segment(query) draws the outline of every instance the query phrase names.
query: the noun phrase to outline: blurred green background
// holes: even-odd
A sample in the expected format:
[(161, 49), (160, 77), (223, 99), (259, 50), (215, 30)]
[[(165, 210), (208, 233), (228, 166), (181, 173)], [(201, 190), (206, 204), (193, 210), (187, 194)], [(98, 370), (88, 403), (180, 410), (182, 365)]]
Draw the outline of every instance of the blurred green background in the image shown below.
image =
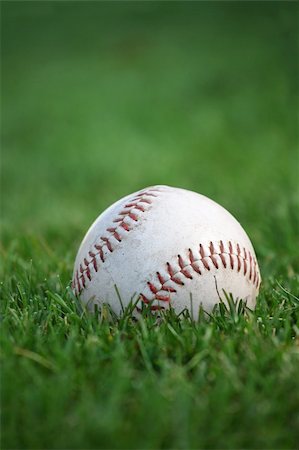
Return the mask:
[[(298, 198), (298, 2), (118, 2), (2, 1), (2, 87), (1, 218), (2, 232), (0, 288), (3, 308), (0, 359), (3, 360), (4, 448), (295, 448), (298, 442), (298, 273), (299, 219)], [(153, 184), (167, 184), (194, 190), (213, 198), (232, 212), (243, 225), (255, 245), (263, 279), (257, 310), (250, 318), (220, 317), (193, 327), (187, 321), (179, 325), (174, 319), (158, 329), (148, 324), (99, 324), (77, 314), (76, 306), (67, 289), (77, 248), (89, 225), (107, 205), (127, 194)]]
[(3, 212), (4, 230), (29, 230), (45, 234), (51, 229), (76, 230), (80, 235), (101, 210), (120, 197), (148, 185), (168, 184), (195, 190), (211, 197), (228, 208), (254, 233), (258, 233), (266, 209), (283, 208), (296, 194), (298, 165), (296, 112), (298, 91), (297, 36), (297, 4), (278, 2), (211, 2), (2, 2), (2, 111), (3, 149), (2, 154)]

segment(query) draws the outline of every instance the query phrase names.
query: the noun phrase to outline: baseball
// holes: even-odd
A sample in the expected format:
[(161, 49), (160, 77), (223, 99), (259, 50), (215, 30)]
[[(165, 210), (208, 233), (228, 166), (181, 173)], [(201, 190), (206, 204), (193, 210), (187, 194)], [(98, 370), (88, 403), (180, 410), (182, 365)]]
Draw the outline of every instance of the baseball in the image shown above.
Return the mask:
[(187, 308), (193, 317), (197, 316), (201, 305), (206, 312), (211, 312), (215, 304), (225, 300), (224, 293), (231, 294), (236, 301), (242, 299), (251, 308), (255, 307), (261, 278), (254, 250), (249, 238), (240, 224), (231, 214), (217, 203), (202, 195), (183, 189), (165, 186), (154, 186), (142, 190), (122, 198), (107, 209), (95, 220), (82, 241), (75, 261), (72, 285), (72, 289), (89, 310), (94, 311), (95, 306), (107, 303), (118, 316), (131, 301), (136, 301), (136, 315), (145, 303), (153, 311), (171, 308), (178, 314)]

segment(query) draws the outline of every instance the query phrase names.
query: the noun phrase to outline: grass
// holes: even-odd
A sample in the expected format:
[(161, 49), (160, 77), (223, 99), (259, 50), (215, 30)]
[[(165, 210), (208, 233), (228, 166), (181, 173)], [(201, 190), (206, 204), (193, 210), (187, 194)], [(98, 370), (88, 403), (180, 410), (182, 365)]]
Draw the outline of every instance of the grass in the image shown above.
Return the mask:
[[(2, 2), (2, 148), (1, 347), (2, 449), (199, 448), (297, 448), (299, 440), (299, 244), (297, 100), (298, 78), (297, 3), (234, 3)], [(77, 249), (88, 226), (105, 207), (122, 196), (151, 184), (169, 184), (201, 192), (222, 204), (238, 218), (254, 242), (264, 281), (255, 311), (220, 308), (208, 318), (194, 323), (186, 317), (179, 320), (170, 313), (157, 325), (154, 318), (146, 315), (136, 324), (128, 315), (113, 321), (105, 308), (98, 319), (84, 313), (68, 288)]]

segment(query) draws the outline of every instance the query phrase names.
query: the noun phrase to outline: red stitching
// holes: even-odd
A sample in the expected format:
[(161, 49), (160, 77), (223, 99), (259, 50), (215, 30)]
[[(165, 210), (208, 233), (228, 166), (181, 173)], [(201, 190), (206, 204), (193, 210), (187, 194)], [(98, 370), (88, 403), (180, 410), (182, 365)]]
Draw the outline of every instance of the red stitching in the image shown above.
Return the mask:
[(81, 290), (81, 286), (79, 281), (79, 277), (78, 270), (76, 270), (76, 275), (77, 289), (79, 292), (80, 294)]
[(247, 264), (246, 259), (243, 259), (244, 268), (244, 272), (243, 273), (245, 277), (247, 270)]
[(169, 286), (163, 286), (163, 284), (160, 290), (166, 291), (169, 292), (177, 292), (177, 290)]
[(140, 193), (137, 194), (136, 197), (143, 197), (145, 195), (147, 196), (158, 197), (158, 195), (154, 194), (153, 191), (158, 191), (155, 189), (149, 189), (148, 191), (144, 191)]
[(152, 293), (156, 294), (159, 290), (159, 289), (155, 287), (152, 283), (149, 282), (147, 283)]
[(206, 257), (203, 257), (202, 260), (202, 262), (205, 268), (209, 271), (210, 271), (210, 267), (207, 260), (206, 261)]
[(171, 278), (173, 277), (174, 273), (174, 272), (169, 262), (166, 263), (167, 266), (167, 270)]
[(94, 246), (96, 250), (98, 250), (97, 254), (99, 255), (102, 262), (106, 261), (105, 260), (104, 254), (103, 251), (102, 245), (95, 244)]
[[(159, 290), (152, 281), (147, 283), (151, 291), (154, 295), (152, 299), (140, 292), (140, 297), (143, 302), (150, 305), (150, 309), (154, 311), (165, 308), (161, 305), (151, 304), (156, 301), (170, 302), (170, 292), (178, 292), (174, 287), (164, 284), (170, 281), (183, 287), (184, 283), (178, 276), (180, 274), (189, 279), (193, 278), (190, 272), (191, 267), (198, 275), (203, 275), (199, 267), (200, 262), (208, 272), (211, 268), (208, 261), (211, 261), (215, 268), (219, 270), (219, 263), (222, 262), (223, 268), (227, 269), (226, 254), (230, 259), (230, 266), (231, 270), (236, 270), (238, 273), (241, 272), (243, 262), (243, 274), (245, 277), (249, 270), (248, 278), (251, 282), (252, 276), (252, 270), (254, 265), (254, 274), (252, 282), (258, 289), (260, 282), (260, 278), (258, 272), (256, 259), (252, 257), (251, 253), (243, 248), (243, 253), (242, 255), (240, 245), (236, 243), (236, 250), (235, 252), (231, 241), (228, 242), (228, 252), (225, 248), (222, 240), (219, 244), (219, 251), (216, 250), (216, 245), (211, 241), (209, 245), (210, 255), (207, 254), (202, 244), (199, 245), (199, 252), (200, 258), (196, 259), (191, 249), (188, 249), (188, 261), (185, 262), (182, 256), (178, 254), (177, 259), (179, 270), (175, 271), (170, 262), (166, 262), (166, 268), (171, 280), (165, 280), (161, 275), (159, 271), (155, 273), (161, 286)], [(169, 295), (165, 297), (161, 291), (168, 291)], [(234, 265), (234, 258), (237, 258), (237, 266)], [(216, 259), (218, 255), (220, 259)]]
[(200, 244), (199, 249), (200, 254), (203, 259), (205, 256), (205, 254), (202, 244)]
[(198, 266), (198, 264), (199, 263), (195, 262), (191, 264), (191, 266), (195, 272), (196, 272), (201, 275), (202, 273)]
[[(146, 205), (152, 205), (154, 198), (158, 197), (161, 190), (153, 188), (141, 192), (136, 195), (124, 205), (116, 218), (112, 221), (117, 226), (113, 227), (106, 228), (107, 236), (102, 236), (99, 241), (93, 245), (93, 251), (89, 251), (88, 253), (90, 260), (86, 257), (83, 258), (84, 268), (81, 262), (79, 266), (80, 276), (77, 268), (72, 281), (72, 288), (77, 296), (79, 295), (86, 286), (87, 281), (86, 276), (90, 282), (92, 277), (90, 269), (92, 265), (97, 273), (99, 269), (99, 261), (96, 260), (98, 256), (103, 264), (107, 257), (104, 252), (104, 248), (107, 248), (111, 254), (112, 253), (116, 244), (115, 241), (121, 242), (123, 238), (117, 229), (119, 227), (127, 232), (131, 231), (135, 226), (132, 224), (128, 224), (125, 220), (128, 218), (135, 222), (138, 222), (140, 218), (133, 210), (134, 209), (139, 211), (142, 213), (147, 211)], [(154, 197), (149, 199), (148, 197)]]
[(249, 279), (251, 282), (252, 276), (252, 257), (250, 251), (249, 253), (249, 262), (250, 268)]
[(169, 296), (164, 296), (160, 294), (156, 294), (156, 299), (161, 301), (168, 302), (170, 301), (170, 296), (168, 295)]
[(225, 268), (227, 268), (226, 260), (224, 254), (222, 253), (219, 254), (221, 260), (224, 267)]
[(157, 272), (157, 276), (159, 280), (159, 282), (163, 285), (166, 281), (159, 272)]
[(238, 262), (238, 266), (237, 271), (240, 272), (241, 268), (241, 263), (240, 258), (238, 253), (237, 258)]
[(190, 248), (188, 249), (189, 255), (189, 260), (191, 261), (191, 265), (195, 260), (195, 258), (191, 249)]
[(91, 276), (90, 269), (91, 268), (87, 267), (86, 274), (89, 280), (90, 282), (91, 280)]
[(138, 218), (136, 214), (129, 212), (128, 216), (133, 220), (137, 222), (138, 220)]
[(219, 267), (217, 260), (213, 254), (210, 256), (210, 260), (211, 259), (213, 263), (217, 270)]
[(214, 247), (212, 240), (210, 243), (210, 247), (209, 245), (211, 255), (214, 255), (212, 254), (216, 253)]
[(220, 242), (220, 251), (222, 255), (225, 251), (224, 245), (222, 239)]
[(143, 212), (144, 212), (147, 210), (141, 205), (136, 204), (134, 207), (134, 208)]
[(85, 289), (86, 285), (86, 281), (85, 278), (84, 273), (82, 273), (79, 279), (80, 280), (81, 279), (82, 280), (82, 284)]
[(123, 222), (119, 225), (124, 229), (126, 230), (124, 231), (130, 231), (131, 229), (129, 226), (129, 225), (124, 222)]
[(141, 203), (153, 204), (151, 203), (153, 202), (147, 199), (143, 198), (138, 201)]
[(129, 203), (125, 205), (125, 208), (130, 208), (138, 206), (137, 205), (136, 201), (135, 203)]

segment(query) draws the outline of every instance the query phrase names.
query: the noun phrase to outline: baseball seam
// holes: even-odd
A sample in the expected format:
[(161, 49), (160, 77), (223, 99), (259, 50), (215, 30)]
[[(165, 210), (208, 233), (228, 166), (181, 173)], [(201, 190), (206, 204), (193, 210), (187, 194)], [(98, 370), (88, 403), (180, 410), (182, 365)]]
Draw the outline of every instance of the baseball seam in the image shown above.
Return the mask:
[(147, 212), (153, 201), (162, 190), (155, 188), (150, 188), (137, 194), (136, 194), (127, 201), (115, 218), (111, 227), (106, 228), (104, 235), (99, 238), (93, 245), (87, 256), (85, 256), (74, 273), (74, 274), (71, 286), (76, 296), (80, 295), (83, 289), (87, 288), (87, 283), (92, 280), (92, 274), (91, 270), (93, 266), (96, 273), (100, 267), (106, 260), (109, 253), (113, 253), (118, 243), (120, 243), (125, 236), (125, 234), (133, 229), (141, 217), (141, 214)]
[(177, 260), (174, 264), (167, 261), (165, 271), (156, 272), (154, 279), (147, 282), (147, 292), (140, 293), (140, 297), (143, 303), (150, 305), (150, 309), (154, 311), (165, 308), (161, 304), (161, 302), (169, 303), (171, 299), (169, 294), (177, 292), (177, 289), (185, 285), (186, 279), (192, 280), (194, 274), (203, 275), (213, 267), (217, 269), (221, 268), (235, 270), (248, 278), (258, 290), (260, 283), (260, 277), (256, 260), (246, 248), (241, 249), (238, 242), (234, 250), (231, 240), (225, 246), (222, 240), (218, 245), (210, 241), (209, 247), (204, 247), (201, 243), (196, 251), (189, 248), (187, 256), (185, 258), (180, 255), (177, 256)]

